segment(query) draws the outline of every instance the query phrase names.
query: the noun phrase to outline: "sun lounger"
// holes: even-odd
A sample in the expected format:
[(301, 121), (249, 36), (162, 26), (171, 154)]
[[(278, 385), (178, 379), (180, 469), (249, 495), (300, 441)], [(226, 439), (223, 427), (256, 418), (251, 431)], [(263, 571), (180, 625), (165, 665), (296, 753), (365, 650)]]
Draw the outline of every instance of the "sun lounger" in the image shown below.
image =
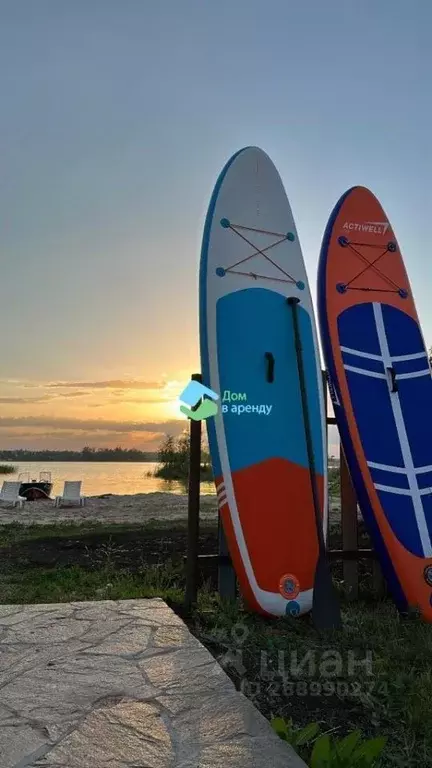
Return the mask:
[(18, 505), (21, 509), (26, 499), (18, 494), (21, 486), (21, 481), (4, 481), (0, 493), (0, 502), (4, 502), (11, 505), (14, 507)]
[(63, 504), (70, 505), (78, 504), (80, 506), (84, 506), (85, 502), (85, 497), (81, 495), (81, 489), (82, 481), (66, 481), (65, 480), (63, 494), (55, 497), (55, 506), (58, 507)]

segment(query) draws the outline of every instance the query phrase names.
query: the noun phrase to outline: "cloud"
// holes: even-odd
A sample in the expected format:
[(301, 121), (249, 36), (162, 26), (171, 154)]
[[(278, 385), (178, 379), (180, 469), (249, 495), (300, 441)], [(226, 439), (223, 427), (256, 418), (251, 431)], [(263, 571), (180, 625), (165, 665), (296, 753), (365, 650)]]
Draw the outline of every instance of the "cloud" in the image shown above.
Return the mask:
[(45, 395), (47, 396), (33, 397), (28, 398), (24, 397), (0, 397), (0, 404), (31, 404), (44, 403), (51, 400), (56, 399), (51, 395)]
[(171, 403), (175, 398), (171, 395), (167, 394), (151, 397), (134, 397), (136, 398), (125, 397), (118, 393), (116, 397), (105, 402), (105, 404), (139, 404), (137, 405), (146, 404), (154, 404)]
[[(17, 445), (16, 447), (20, 447), (17, 441), (26, 440), (33, 440), (34, 443), (37, 437), (37, 445), (39, 445), (39, 438), (46, 438), (50, 441), (55, 441), (68, 439), (77, 440), (80, 445), (84, 444), (83, 441), (83, 437), (86, 433), (85, 432), (70, 430), (59, 430), (53, 431), (48, 434), (43, 429), (26, 430), (28, 429), (24, 428), (18, 428), (8, 431), (7, 428), (0, 428), (0, 434), (2, 446), (3, 447), (6, 440), (14, 440)], [(88, 441), (84, 440), (85, 444)]]
[(26, 448), (31, 449), (70, 449), (81, 450), (84, 445), (95, 447), (114, 447), (118, 445), (152, 451), (156, 451), (167, 433), (177, 437), (187, 428), (187, 420), (174, 420), (162, 422), (147, 422), (143, 423), (96, 419), (83, 420), (70, 418), (29, 417), (5, 418), (0, 418), (0, 446), (4, 449)]
[(86, 391), (79, 391), (75, 392), (67, 392), (61, 393), (54, 395), (48, 397), (50, 397), (58, 399), (68, 398), (75, 398), (92, 395), (91, 394), (93, 393)]
[(171, 403), (174, 399), (170, 397), (136, 398), (127, 398), (119, 396), (118, 397), (104, 400), (101, 402), (95, 402), (86, 404), (86, 407), (91, 408), (97, 408), (123, 405), (128, 404), (141, 405)]
[(0, 404), (23, 405), (21, 404), (28, 405), (50, 402), (55, 400), (76, 398), (92, 394), (84, 391), (79, 391), (77, 392), (63, 393), (42, 395), (33, 397), (7, 396), (0, 396)]
[(184, 429), (186, 424), (186, 420), (171, 420), (163, 422), (145, 422), (123, 421), (96, 419), (77, 419), (65, 417), (35, 416), (9, 417), (2, 416), (0, 420), (0, 429), (13, 429), (21, 427), (52, 430), (75, 430), (111, 432), (132, 433), (147, 433), (151, 432), (161, 434), (167, 433), (178, 434)]
[(138, 390), (141, 389), (148, 390), (146, 389), (155, 390), (162, 389), (167, 385), (163, 382), (152, 382), (136, 380), (116, 380), (97, 381), (91, 382), (56, 382), (45, 384), (46, 388), (62, 388), (69, 389), (76, 388), (99, 389), (115, 389), (119, 390), (132, 389)]

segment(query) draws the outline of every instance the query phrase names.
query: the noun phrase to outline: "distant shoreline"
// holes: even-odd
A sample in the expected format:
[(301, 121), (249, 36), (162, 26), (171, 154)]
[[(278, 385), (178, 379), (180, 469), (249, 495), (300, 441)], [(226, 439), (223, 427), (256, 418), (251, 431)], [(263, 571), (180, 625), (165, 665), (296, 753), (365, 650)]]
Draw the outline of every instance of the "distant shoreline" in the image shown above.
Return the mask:
[(0, 462), (5, 463), (9, 462), (15, 464), (20, 462), (23, 463), (31, 462), (40, 463), (68, 463), (72, 462), (85, 463), (158, 463), (157, 458), (131, 459), (112, 458), (106, 459), (101, 458), (93, 459), (86, 459), (79, 456), (75, 458), (49, 458), (45, 457), (41, 458), (32, 458), (24, 457), (12, 460), (13, 459), (5, 458), (0, 456)]
[(158, 453), (147, 453), (131, 450), (113, 451), (85, 451), (81, 452), (63, 451), (59, 452), (51, 451), (43, 451), (39, 452), (23, 451), (17, 451), (0, 451), (0, 462), (10, 462), (14, 464), (29, 462), (36, 462), (40, 463), (49, 462), (107, 462), (116, 463), (120, 462), (131, 463), (158, 463)]

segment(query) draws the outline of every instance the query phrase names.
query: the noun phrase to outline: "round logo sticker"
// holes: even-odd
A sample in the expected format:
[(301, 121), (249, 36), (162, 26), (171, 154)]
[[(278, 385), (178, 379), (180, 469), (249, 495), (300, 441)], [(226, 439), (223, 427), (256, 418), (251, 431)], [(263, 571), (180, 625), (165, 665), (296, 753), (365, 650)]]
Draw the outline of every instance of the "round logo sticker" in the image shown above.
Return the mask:
[(295, 599), (298, 595), (300, 591), (300, 585), (298, 580), (295, 575), (291, 574), (286, 574), (281, 577), (279, 584), (279, 590), (283, 597), (289, 600)]

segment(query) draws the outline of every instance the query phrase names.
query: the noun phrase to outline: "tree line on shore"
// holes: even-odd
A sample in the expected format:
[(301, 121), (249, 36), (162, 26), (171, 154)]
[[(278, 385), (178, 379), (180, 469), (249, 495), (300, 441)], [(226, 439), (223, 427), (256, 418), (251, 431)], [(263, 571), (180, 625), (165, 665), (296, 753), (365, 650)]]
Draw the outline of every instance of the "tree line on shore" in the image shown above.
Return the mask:
[(158, 457), (157, 452), (146, 452), (131, 448), (124, 448), (120, 447), (112, 448), (96, 448), (85, 446), (81, 451), (63, 450), (28, 450), (24, 449), (12, 450), (0, 450), (0, 461), (24, 462), (29, 461), (47, 462), (64, 461), (109, 461), (116, 462), (123, 461), (146, 462), (156, 462)]

